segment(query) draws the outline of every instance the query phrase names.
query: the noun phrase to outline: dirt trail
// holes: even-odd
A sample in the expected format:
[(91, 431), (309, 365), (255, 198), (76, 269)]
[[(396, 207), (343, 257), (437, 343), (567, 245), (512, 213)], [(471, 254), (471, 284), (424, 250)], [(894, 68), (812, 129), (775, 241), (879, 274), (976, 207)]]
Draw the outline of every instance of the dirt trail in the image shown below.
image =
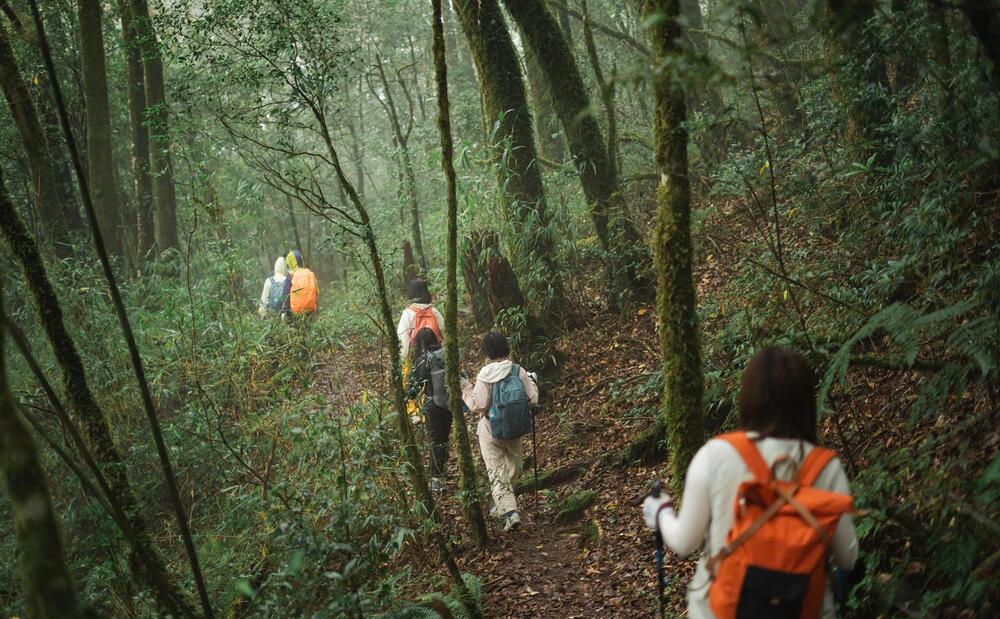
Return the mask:
[[(462, 569), (482, 577), (486, 617), (494, 618), (655, 617), (657, 606), (651, 533), (642, 526), (639, 508), (632, 501), (644, 493), (657, 474), (657, 467), (618, 468), (600, 463), (602, 455), (616, 451), (652, 423), (660, 392), (641, 388), (657, 368), (652, 314), (644, 312), (625, 324), (606, 324), (588, 329), (587, 350), (576, 344), (584, 339), (569, 333), (560, 346), (567, 360), (555, 384), (542, 385), (542, 408), (537, 419), (539, 473), (572, 464), (585, 463), (573, 479), (537, 493), (528, 492), (517, 497), (524, 525), (514, 533), (502, 534), (497, 521), (490, 520), (492, 546), (484, 552), (468, 545), (455, 548)], [(351, 346), (316, 369), (315, 385), (334, 402), (355, 402), (365, 388), (380, 384), (382, 371), (368, 346)], [(458, 475), (453, 461), (441, 506), (453, 539), (464, 538), (460, 531), (464, 525), (456, 500)], [(597, 494), (593, 504), (577, 519), (562, 524), (555, 521), (558, 505), (569, 495), (584, 490)], [(692, 565), (667, 557), (675, 591), (670, 595), (670, 606), (683, 610), (683, 591)], [(485, 479), (474, 430), (469, 428), (477, 465)], [(525, 455), (534, 454), (534, 445), (526, 437)], [(528, 467), (521, 479), (533, 477)]]

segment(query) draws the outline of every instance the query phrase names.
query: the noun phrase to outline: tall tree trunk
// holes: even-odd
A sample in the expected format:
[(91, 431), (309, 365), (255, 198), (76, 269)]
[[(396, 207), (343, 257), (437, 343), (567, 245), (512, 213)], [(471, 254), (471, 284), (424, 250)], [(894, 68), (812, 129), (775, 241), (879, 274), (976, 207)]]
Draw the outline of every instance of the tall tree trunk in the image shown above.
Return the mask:
[(530, 102), (535, 120), (538, 145), (538, 151), (543, 158), (556, 162), (562, 162), (565, 156), (558, 126), (558, 118), (555, 113), (545, 75), (540, 63), (531, 46), (525, 46), (524, 53), (525, 71), (529, 87)]
[(108, 252), (116, 256), (122, 256), (121, 213), (120, 201), (115, 179), (105, 54), (103, 39), (102, 10), (100, 0), (77, 0), (80, 33), (83, 85), (86, 113), (87, 173), (89, 177), (100, 228), (104, 236)]
[[(831, 25), (825, 32), (833, 64), (834, 84), (834, 95), (847, 110), (845, 133), (848, 142), (860, 142), (868, 146), (879, 142), (877, 132), (888, 123), (890, 112), (884, 93), (889, 91), (888, 77), (886, 73), (884, 55), (878, 44), (871, 22), (876, 12), (875, 0), (828, 0), (832, 16)], [(887, 149), (875, 147), (882, 160), (888, 153)]]
[(466, 235), (461, 263), (464, 284), (476, 324), (480, 329), (487, 330), (493, 326), (495, 319), (490, 305), (483, 272), (481, 257), (484, 251), (482, 244), (483, 234), (474, 232)]
[(402, 181), (408, 209), (414, 248), (422, 270), (426, 274), (429, 265), (426, 256), (422, 236), (417, 183), (412, 158), (408, 144), (413, 121), (412, 101), (407, 93), (407, 101), (409, 105), (407, 112), (407, 129), (403, 129), (398, 109), (385, 73), (382, 57), (376, 52), (376, 67), (383, 88), (385, 100), (382, 101), (372, 87), (372, 95), (379, 100), (388, 117), (393, 134), (395, 144), (398, 148), (400, 164), (402, 169)]
[(76, 422), (81, 425), (90, 448), (108, 478), (112, 495), (109, 500), (120, 506), (123, 513), (127, 514), (136, 539), (133, 549), (137, 559), (130, 562), (138, 578), (150, 586), (161, 610), (182, 617), (194, 616), (191, 607), (170, 579), (164, 563), (152, 539), (136, 498), (125, 474), (126, 466), (112, 439), (107, 421), (89, 386), (83, 364), (75, 345), (65, 326), (60, 306), (35, 241), (29, 234), (9, 201), (0, 198), (0, 230), (11, 256), (19, 262), (25, 283), (31, 294), (34, 306), (52, 348), (55, 359), (62, 371), (63, 386)]
[[(32, 201), (38, 220), (42, 223), (49, 241), (53, 244), (59, 255), (68, 255), (72, 250), (68, 229), (69, 210), (60, 198), (47, 139), (14, 55), (6, 27), (0, 22), (0, 83), (21, 139), (26, 156), (31, 179)], [(77, 213), (75, 224), (76, 230), (83, 226)]]
[(147, 0), (128, 0), (141, 44), (147, 108), (147, 120), (150, 136), (150, 160), (153, 177), (153, 192), (155, 204), (155, 231), (157, 251), (161, 253), (178, 246), (177, 218), (177, 204), (171, 150), (171, 139), (169, 129), (169, 113), (165, 91), (163, 64), (157, 34), (151, 19)]
[[(19, 418), (14, 398), (7, 383), (4, 359), (3, 336), (0, 332), (0, 471), (3, 475), (14, 516), (14, 527), (20, 550), (20, 566), (23, 582), (23, 595), (29, 616), (41, 619), (75, 618), (81, 615), (65, 560), (57, 521), (50, 498), (45, 475), (39, 461), (33, 439)], [(0, 174), (0, 202), (10, 202)]]
[(446, 359), (445, 377), (449, 398), (449, 408), (453, 413), (453, 422), (458, 450), (464, 511), (474, 538), (481, 547), (485, 547), (489, 541), (486, 525), (478, 499), (479, 487), (472, 455), (468, 430), (463, 410), (459, 375), (460, 369), (459, 351), (457, 262), (458, 258), (458, 207), (449, 98), (441, 0), (431, 0), (432, 8), (433, 52), (437, 87), (438, 117), (442, 162), (446, 183), (447, 209), (447, 293), (445, 309), (445, 339), (448, 343), (445, 353)]
[(613, 297), (630, 290), (643, 295), (649, 291), (649, 283), (645, 276), (648, 266), (648, 254), (644, 255), (641, 235), (624, 212), (624, 204), (618, 195), (618, 186), (603, 136), (575, 60), (557, 21), (541, 0), (505, 0), (505, 5), (541, 64), (549, 83), (552, 100), (568, 138), (570, 149), (579, 166), (581, 182), (590, 207), (592, 220), (605, 253)]
[(965, 0), (960, 6), (968, 21), (973, 33), (979, 41), (985, 56), (990, 61), (992, 70), (990, 74), (994, 87), (1000, 89), (1000, 5), (993, 0)]
[(542, 178), (536, 155), (532, 120), (519, 63), (506, 23), (496, 0), (452, 0), (471, 52), (480, 86), (485, 123), (494, 129), (489, 131), (491, 143), (495, 145), (496, 168), (506, 217), (512, 221), (523, 222), (522, 230), (525, 238), (519, 242), (526, 254), (518, 263), (519, 269), (534, 265), (536, 270), (545, 273), (546, 281), (537, 277), (525, 279), (533, 302), (539, 305), (544, 318), (552, 318), (565, 309), (563, 288), (555, 257), (555, 245), (545, 200)]
[(118, 7), (124, 39), (131, 147), (131, 161), (132, 181), (136, 215), (136, 241), (137, 257), (140, 262), (150, 254), (155, 242), (154, 206), (153, 197), (153, 180), (150, 174), (150, 141), (148, 129), (144, 122), (147, 106), (144, 71), (142, 57), (141, 33), (132, 16), (132, 9), (127, 0), (118, 0)]
[(664, 392), (660, 404), (667, 432), (673, 488), (680, 493), (688, 463), (703, 440), (703, 377), (699, 347), (695, 292), (692, 269), (693, 255), (690, 225), (691, 202), (688, 169), (685, 93), (671, 69), (677, 66), (675, 60), (680, 53), (679, 42), (682, 32), (678, 19), (680, 12), (680, 0), (644, 0), (645, 21), (651, 24), (649, 35), (659, 73), (656, 77), (655, 97), (656, 105), (655, 116), (656, 158), (661, 180), (657, 192), (657, 213), (655, 253), (655, 265), (657, 277), (657, 301), (658, 333), (663, 359)]

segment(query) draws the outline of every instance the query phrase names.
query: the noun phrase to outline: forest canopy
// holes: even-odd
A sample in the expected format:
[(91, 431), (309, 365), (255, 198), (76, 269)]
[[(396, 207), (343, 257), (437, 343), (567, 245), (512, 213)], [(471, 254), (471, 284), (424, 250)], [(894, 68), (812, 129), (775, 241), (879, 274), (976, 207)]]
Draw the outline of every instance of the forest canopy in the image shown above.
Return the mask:
[[(1000, 0), (0, 0), (0, 233), (5, 267), (0, 285), (0, 615), (14, 617), (153, 616), (481, 617), (682, 616), (696, 560), (668, 554), (661, 579), (637, 507), (657, 479), (679, 501), (692, 457), (709, 438), (741, 427), (743, 372), (756, 352), (769, 346), (798, 351), (814, 373), (818, 444), (834, 450), (850, 483), (860, 558), (842, 577), (839, 614), (846, 617), (989, 617), (998, 613), (1000, 293)], [(538, 392), (507, 489), (500, 490), (469, 394), (491, 365), (510, 356)], [(423, 383), (415, 380), (436, 348), (417, 343), (418, 326), (427, 326), (445, 346)], [(517, 500), (516, 520), (489, 507)], [(449, 413), (444, 423), (426, 413), (431, 404)]]

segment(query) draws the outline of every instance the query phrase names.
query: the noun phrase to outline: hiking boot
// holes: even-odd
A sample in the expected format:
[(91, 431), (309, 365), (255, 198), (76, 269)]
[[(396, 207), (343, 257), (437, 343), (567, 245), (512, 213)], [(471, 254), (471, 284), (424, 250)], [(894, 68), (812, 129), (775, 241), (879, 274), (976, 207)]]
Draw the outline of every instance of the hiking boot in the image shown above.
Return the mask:
[(517, 511), (511, 511), (504, 515), (504, 519), (503, 532), (509, 532), (519, 527), (521, 523), (521, 520)]
[(431, 477), (431, 488), (432, 492), (441, 492), (445, 489), (444, 482), (440, 478), (436, 477)]

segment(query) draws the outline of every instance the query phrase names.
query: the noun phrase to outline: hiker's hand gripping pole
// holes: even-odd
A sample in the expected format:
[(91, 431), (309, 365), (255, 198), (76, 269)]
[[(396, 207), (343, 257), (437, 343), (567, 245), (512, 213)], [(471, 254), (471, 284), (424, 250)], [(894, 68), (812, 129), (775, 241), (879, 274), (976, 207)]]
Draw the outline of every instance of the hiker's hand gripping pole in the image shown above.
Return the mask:
[(659, 525), (659, 517), (661, 509), (672, 508), (673, 504), (671, 498), (663, 492), (662, 483), (658, 480), (652, 483), (650, 493), (643, 503), (643, 513), (647, 526), (653, 529), (655, 552), (657, 587), (657, 593), (659, 608), (659, 616), (663, 618), (665, 611), (665, 600), (666, 578), (664, 568), (664, 544)]

